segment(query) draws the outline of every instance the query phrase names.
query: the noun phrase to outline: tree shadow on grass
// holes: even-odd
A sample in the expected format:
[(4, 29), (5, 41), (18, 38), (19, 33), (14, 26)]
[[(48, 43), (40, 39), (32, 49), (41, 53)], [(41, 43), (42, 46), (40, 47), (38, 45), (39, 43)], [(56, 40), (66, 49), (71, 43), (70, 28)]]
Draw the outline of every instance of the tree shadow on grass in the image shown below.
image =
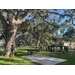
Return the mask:
[[(25, 51), (18, 51), (17, 49), (17, 53), (14, 58), (16, 59), (14, 61), (11, 57), (11, 62), (9, 62), (9, 57), (5, 58), (4, 57), (0, 58), (1, 62), (0, 61), (0, 65), (25, 65), (23, 64), (28, 65), (40, 65), (40, 64), (27, 59), (20, 57), (22, 56), (29, 55), (27, 51), (23, 52)], [(29, 49), (26, 50), (31, 51), (32, 50), (38, 52), (36, 50), (32, 49), (31, 50)], [(25, 50), (25, 49), (24, 48), (24, 50)], [(2, 53), (1, 54), (2, 56)], [(33, 52), (33, 54), (34, 54), (34, 53)], [(21, 60), (20, 61), (20, 59), (21, 59)]]
[(14, 61), (11, 57), (11, 63), (7, 57), (7, 59), (3, 58), (0, 58), (1, 62), (0, 61), (0, 65), (40, 65), (40, 64), (27, 59), (20, 57), (15, 57), (15, 59)]
[[(15, 60), (14, 61), (12, 60), (13, 63), (15, 63), (15, 65), (41, 65), (41, 64), (34, 62), (28, 59), (26, 59), (20, 56), (24, 56), (29, 55), (28, 52), (24, 52), (20, 51), (16, 53), (18, 54), (15, 55)], [(31, 55), (32, 55), (32, 54), (31, 53)], [(18, 64), (18, 62), (19, 62), (19, 63)]]
[(8, 62), (9, 64), (9, 59), (7, 58), (8, 59), (3, 58), (0, 58), (0, 65), (9, 65)]
[(16, 51), (36, 51), (37, 52), (39, 50), (35, 49), (19, 49)]

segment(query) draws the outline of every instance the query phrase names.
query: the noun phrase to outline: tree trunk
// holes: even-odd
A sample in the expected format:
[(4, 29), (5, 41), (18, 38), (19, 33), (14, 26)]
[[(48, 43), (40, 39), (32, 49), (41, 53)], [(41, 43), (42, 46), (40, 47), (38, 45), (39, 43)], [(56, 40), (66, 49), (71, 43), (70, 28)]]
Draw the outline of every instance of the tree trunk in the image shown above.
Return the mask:
[(6, 41), (5, 50), (3, 54), (3, 56), (7, 56), (11, 53), (10, 52), (11, 45), (13, 45), (15, 49), (15, 42), (17, 29), (14, 28), (14, 26), (12, 30), (12, 26), (10, 26), (7, 28), (7, 32)]
[(40, 45), (40, 40), (38, 40), (37, 45), (38, 48)]
[(36, 47), (38, 48), (40, 45), (40, 38), (37, 39), (37, 43)]
[[(14, 9), (7, 9), (7, 21), (8, 22), (4, 23), (6, 21), (2, 21), (3, 25), (5, 25), (5, 29), (6, 35), (5, 39), (6, 43), (5, 44), (5, 50), (3, 54), (3, 56), (8, 56), (10, 53), (10, 49), (12, 44), (13, 45), (15, 49), (15, 42), (17, 29), (19, 28), (24, 19), (32, 10), (30, 10), (24, 11), (26, 12), (22, 14), (22, 11), (21, 14), (23, 15), (19, 15), (17, 11), (17, 13), (19, 17), (20, 18), (16, 19), (16, 15)], [(3, 17), (2, 15), (1, 19)]]

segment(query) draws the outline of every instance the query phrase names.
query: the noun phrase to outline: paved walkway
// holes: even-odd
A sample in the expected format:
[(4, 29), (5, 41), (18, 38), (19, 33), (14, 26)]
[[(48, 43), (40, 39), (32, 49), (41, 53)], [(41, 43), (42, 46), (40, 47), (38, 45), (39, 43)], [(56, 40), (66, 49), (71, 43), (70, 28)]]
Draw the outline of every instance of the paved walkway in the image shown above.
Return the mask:
[(68, 61), (66, 60), (57, 58), (51, 57), (40, 55), (29, 55), (27, 56), (22, 56), (22, 57), (33, 61), (39, 63), (43, 65), (54, 65), (61, 62)]

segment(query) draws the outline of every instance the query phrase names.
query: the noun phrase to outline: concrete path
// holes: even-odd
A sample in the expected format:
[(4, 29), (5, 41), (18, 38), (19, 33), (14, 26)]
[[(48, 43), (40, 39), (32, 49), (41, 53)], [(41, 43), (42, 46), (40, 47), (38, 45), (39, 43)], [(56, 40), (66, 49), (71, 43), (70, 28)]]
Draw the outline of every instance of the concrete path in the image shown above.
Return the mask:
[(66, 60), (57, 58), (51, 57), (40, 55), (29, 55), (27, 56), (20, 56), (22, 57), (33, 61), (39, 63), (43, 65), (54, 65), (61, 62), (68, 61)]

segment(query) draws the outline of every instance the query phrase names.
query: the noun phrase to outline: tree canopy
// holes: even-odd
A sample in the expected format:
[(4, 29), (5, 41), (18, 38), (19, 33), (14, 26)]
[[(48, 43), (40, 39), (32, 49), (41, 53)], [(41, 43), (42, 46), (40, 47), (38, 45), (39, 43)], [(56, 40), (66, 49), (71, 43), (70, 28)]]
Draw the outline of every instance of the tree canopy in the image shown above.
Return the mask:
[[(75, 16), (75, 10), (73, 9), (1, 9), (0, 12), (0, 19), (1, 23), (0, 27), (2, 24), (1, 32), (3, 33), (0, 33), (5, 35), (1, 35), (5, 37), (4, 39), (6, 40), (5, 49), (6, 51), (10, 51), (9, 50), (11, 46), (11, 44), (14, 44), (15, 47), (15, 39), (16, 39), (15, 37), (17, 32), (21, 32), (24, 38), (25, 35), (27, 37), (27, 41), (29, 39), (30, 42), (30, 39), (32, 43), (35, 38), (35, 42), (36, 41), (38, 45), (41, 44), (53, 44), (55, 43), (55, 39), (57, 39), (56, 37), (60, 38), (59, 37), (59, 35), (62, 36), (62, 35), (67, 33), (65, 32), (70, 30), (67, 30), (71, 27), (73, 27), (74, 29), (75, 23), (74, 24)], [(32, 36), (36, 35), (35, 36), (37, 37), (32, 38)], [(37, 31), (37, 34), (34, 32)], [(29, 17), (26, 19), (24, 18)], [(60, 34), (59, 32), (60, 30)], [(25, 34), (26, 31), (26, 35)], [(10, 47), (9, 45), (10, 43)]]
[[(55, 43), (54, 38), (56, 38), (57, 34), (59, 37), (58, 32), (58, 30), (60, 30), (60, 34), (63, 35), (64, 34), (66, 30), (69, 30), (67, 29), (75, 24), (72, 23), (73, 19), (72, 16), (75, 16), (73, 15), (74, 11), (75, 10), (70, 9), (72, 10), (69, 9), (68, 11), (67, 9), (65, 10), (61, 9), (63, 10), (58, 9), (54, 10), (55, 9), (51, 10), (37, 10), (39, 11), (36, 10), (31, 12), (31, 13), (28, 18), (30, 19), (25, 20), (25, 23), (24, 21), (20, 28), (19, 31), (20, 29), (23, 33), (26, 32), (32, 35), (33, 37), (34, 35), (32, 34), (35, 34), (35, 30), (36, 30), (40, 33), (38, 34), (41, 34), (42, 39), (40, 39), (42, 45), (43, 44), (52, 44), (54, 41)], [(46, 18), (43, 17), (49, 12), (49, 16)], [(60, 14), (60, 11), (64, 12)]]

